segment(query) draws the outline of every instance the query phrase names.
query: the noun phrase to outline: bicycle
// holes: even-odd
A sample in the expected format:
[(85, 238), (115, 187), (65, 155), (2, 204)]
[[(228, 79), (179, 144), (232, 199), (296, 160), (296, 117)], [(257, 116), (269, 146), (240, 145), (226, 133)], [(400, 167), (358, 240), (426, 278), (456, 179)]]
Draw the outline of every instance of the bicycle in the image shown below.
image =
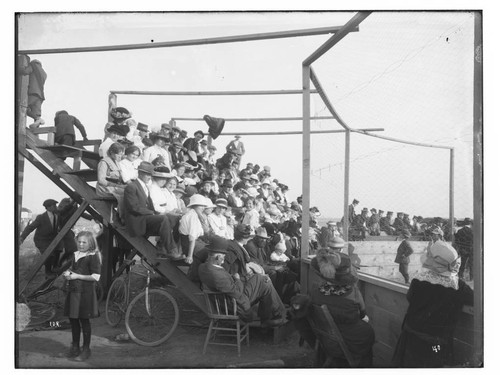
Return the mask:
[(123, 265), (130, 269), (123, 278), (119, 277), (114, 280), (108, 292), (105, 311), (107, 323), (116, 328), (124, 316), (127, 332), (132, 340), (138, 344), (145, 346), (156, 346), (166, 341), (174, 333), (179, 321), (179, 308), (174, 298), (164, 288), (154, 288), (150, 287), (151, 281), (151, 274), (157, 272), (141, 258), (141, 264), (146, 270), (146, 287), (130, 301), (131, 290), (130, 285), (130, 274), (135, 273), (141, 275), (138, 271), (132, 272), (132, 268), (136, 262), (135, 260), (125, 260)]

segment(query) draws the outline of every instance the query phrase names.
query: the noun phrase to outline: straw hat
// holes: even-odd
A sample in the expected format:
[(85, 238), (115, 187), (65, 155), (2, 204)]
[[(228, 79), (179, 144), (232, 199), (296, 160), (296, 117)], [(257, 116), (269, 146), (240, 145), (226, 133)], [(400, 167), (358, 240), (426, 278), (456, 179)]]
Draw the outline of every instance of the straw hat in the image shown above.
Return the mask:
[(195, 206), (207, 206), (207, 198), (199, 194), (195, 194), (191, 196), (190, 199), (189, 203), (187, 207), (189, 208)]

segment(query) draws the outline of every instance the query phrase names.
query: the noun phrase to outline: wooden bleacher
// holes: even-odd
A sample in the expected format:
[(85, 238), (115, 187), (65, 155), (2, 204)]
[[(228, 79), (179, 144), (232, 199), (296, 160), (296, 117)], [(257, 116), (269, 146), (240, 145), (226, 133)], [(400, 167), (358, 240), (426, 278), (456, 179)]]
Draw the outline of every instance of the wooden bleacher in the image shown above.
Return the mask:
[[(39, 260), (25, 280), (20, 289), (20, 295), (24, 290), (26, 286), (40, 268), (57, 244), (78, 219), (86, 209), (109, 230), (115, 231), (155, 267), (158, 273), (170, 280), (179, 290), (206, 314), (206, 305), (198, 285), (189, 280), (183, 271), (177, 267), (174, 262), (164, 259), (156, 259), (156, 247), (146, 239), (141, 237), (132, 237), (124, 226), (112, 221), (112, 203), (98, 197), (94, 188), (86, 183), (96, 177), (96, 169), (99, 158), (96, 152), (77, 147), (50, 144), (51, 140), (50, 134), (47, 141), (42, 140), (27, 127), (26, 132), (26, 149), (18, 151), (28, 160), (81, 205), (79, 209), (68, 222)], [(109, 262), (110, 256), (109, 249), (103, 249), (103, 263)], [(62, 158), (74, 158), (73, 168), (64, 162)], [(80, 170), (81, 160), (91, 168), (87, 170)], [(43, 160), (49, 167), (48, 169), (39, 159)], [(45, 131), (36, 131), (38, 135)]]

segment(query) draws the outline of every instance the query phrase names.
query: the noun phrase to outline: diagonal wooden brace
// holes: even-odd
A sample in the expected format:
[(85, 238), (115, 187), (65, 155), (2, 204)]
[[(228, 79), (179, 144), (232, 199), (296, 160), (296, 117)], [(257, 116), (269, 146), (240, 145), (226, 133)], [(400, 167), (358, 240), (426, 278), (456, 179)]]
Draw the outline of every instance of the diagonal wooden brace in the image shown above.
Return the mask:
[(48, 247), (43, 253), (41, 257), (38, 261), (33, 267), (30, 272), (24, 280), (24, 284), (21, 288), (19, 292), (19, 296), (21, 295), (32, 280), (38, 271), (44, 263), (56, 248), (59, 243), (73, 226), (87, 208), (88, 204), (84, 199), (81, 204), (77, 210), (69, 219), (53, 240)]

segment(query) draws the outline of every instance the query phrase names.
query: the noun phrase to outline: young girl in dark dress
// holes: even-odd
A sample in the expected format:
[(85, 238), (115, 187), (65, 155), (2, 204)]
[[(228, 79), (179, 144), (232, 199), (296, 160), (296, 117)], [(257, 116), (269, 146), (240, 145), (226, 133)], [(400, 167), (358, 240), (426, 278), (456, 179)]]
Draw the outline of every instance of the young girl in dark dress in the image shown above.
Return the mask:
[[(99, 316), (95, 282), (99, 282), (101, 267), (101, 256), (96, 244), (96, 241), (92, 233), (88, 231), (82, 231), (76, 236), (77, 247), (77, 251), (74, 253), (70, 268), (64, 274), (65, 278), (69, 281), (68, 292), (65, 305), (64, 315), (69, 317), (72, 331), (72, 344), (67, 356), (78, 361), (83, 361), (89, 358), (91, 353), (90, 349), (91, 331), (90, 319)], [(83, 346), (80, 351), (80, 332), (83, 332)]]

